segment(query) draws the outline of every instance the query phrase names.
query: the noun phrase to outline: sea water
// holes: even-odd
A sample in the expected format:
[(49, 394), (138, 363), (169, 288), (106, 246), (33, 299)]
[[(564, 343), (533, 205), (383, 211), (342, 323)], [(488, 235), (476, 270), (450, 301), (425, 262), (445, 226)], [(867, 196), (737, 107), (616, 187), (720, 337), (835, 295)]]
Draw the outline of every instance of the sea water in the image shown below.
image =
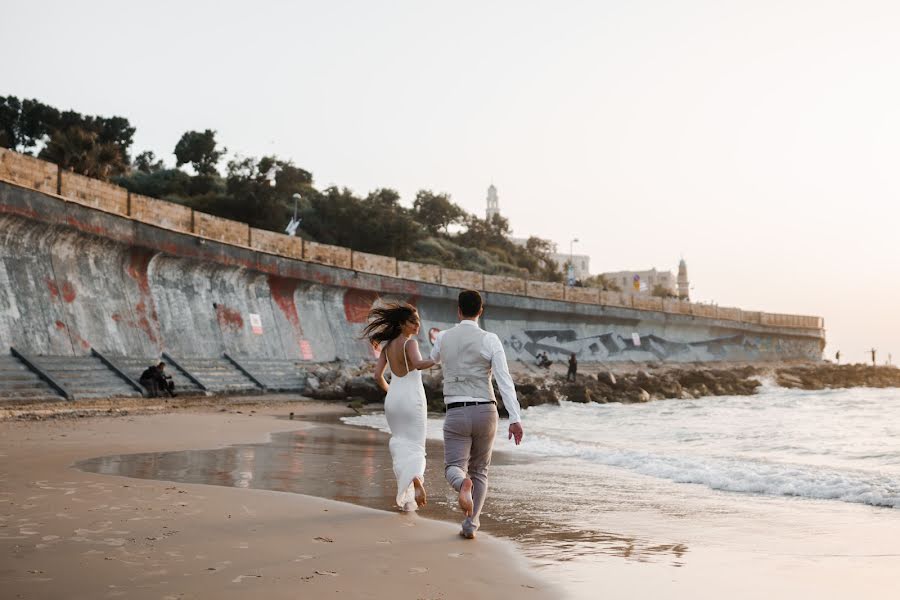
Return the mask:
[[(496, 449), (540, 457), (565, 458), (591, 465), (601, 465), (667, 481), (704, 486), (713, 490), (771, 496), (788, 496), (839, 501), (894, 508), (900, 507), (900, 389), (795, 390), (766, 385), (757, 395), (659, 401), (633, 405), (560, 402), (560, 406), (544, 405), (525, 410), (526, 442), (519, 448), (510, 448), (504, 426), (498, 427)], [(347, 423), (389, 431), (383, 413), (344, 418)], [(443, 419), (429, 419), (428, 436), (440, 440)]]
[[(672, 596), (677, 590), (693, 597), (786, 598), (808, 593), (820, 598), (894, 597), (900, 587), (900, 414), (900, 389), (791, 390), (765, 383), (755, 395), (656, 401), (632, 405), (559, 403), (524, 410), (525, 441), (517, 448), (507, 439), (506, 422), (501, 420), (495, 445), (496, 455), (518, 458), (491, 467), (491, 490), (484, 514), (493, 529), (515, 539), (546, 575), (578, 598)], [(344, 418), (348, 424), (388, 431), (382, 414)], [(440, 439), (443, 419), (429, 418), (428, 437)]]

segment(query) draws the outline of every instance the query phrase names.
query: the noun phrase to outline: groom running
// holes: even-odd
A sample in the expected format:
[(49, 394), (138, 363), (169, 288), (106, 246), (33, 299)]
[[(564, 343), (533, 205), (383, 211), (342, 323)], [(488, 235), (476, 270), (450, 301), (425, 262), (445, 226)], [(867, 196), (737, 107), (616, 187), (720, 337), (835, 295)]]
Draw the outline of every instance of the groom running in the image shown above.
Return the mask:
[(517, 446), (524, 436), (519, 413), (520, 409), (502, 345), (496, 334), (486, 332), (480, 328), (477, 321), (483, 311), (483, 299), (478, 291), (467, 290), (459, 293), (458, 304), (459, 325), (437, 334), (431, 353), (432, 360), (442, 365), (444, 400), (447, 408), (444, 427), (445, 473), (448, 482), (459, 494), (459, 505), (466, 515), (460, 535), (472, 540), (480, 524), (479, 517), (486, 497), (488, 484), (487, 473), (498, 423), (496, 401), (491, 380), (492, 371), (496, 378), (506, 410), (509, 414), (509, 439), (514, 438)]

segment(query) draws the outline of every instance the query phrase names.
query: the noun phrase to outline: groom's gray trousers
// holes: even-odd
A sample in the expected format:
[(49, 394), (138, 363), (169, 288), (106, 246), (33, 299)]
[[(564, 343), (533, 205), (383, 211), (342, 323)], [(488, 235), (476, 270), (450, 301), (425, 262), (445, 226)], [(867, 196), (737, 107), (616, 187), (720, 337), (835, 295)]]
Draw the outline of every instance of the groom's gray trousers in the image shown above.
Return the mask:
[(444, 425), (445, 475), (451, 486), (458, 491), (467, 475), (473, 482), (473, 492), (474, 508), (472, 516), (467, 518), (463, 525), (464, 532), (474, 532), (480, 525), (479, 517), (486, 497), (488, 486), (488, 473), (498, 422), (498, 412), (495, 404), (481, 404), (469, 406), (459, 407), (447, 410)]

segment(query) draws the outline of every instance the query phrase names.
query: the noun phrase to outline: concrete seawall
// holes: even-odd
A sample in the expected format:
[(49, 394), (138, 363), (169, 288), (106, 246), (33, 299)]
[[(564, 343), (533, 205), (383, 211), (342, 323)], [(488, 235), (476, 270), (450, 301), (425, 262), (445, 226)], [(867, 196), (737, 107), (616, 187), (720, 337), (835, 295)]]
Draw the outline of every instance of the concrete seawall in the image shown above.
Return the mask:
[[(373, 352), (358, 336), (369, 308), (380, 299), (404, 300), (418, 306), (423, 323), (420, 342), (427, 352), (430, 333), (454, 323), (457, 288), (309, 262), (221, 242), (154, 225), (64, 199), (51, 194), (0, 181), (0, 344), (37, 355), (87, 356), (93, 349), (118, 356), (157, 357), (164, 351), (174, 356), (216, 358), (225, 353), (247, 357), (312, 361), (371, 359)], [(653, 360), (682, 361), (820, 359), (825, 331), (815, 328), (779, 327), (699, 316), (486, 292), (485, 328), (499, 334), (511, 357), (530, 361), (541, 350), (560, 360), (568, 352), (577, 352), (581, 361)], [(375, 259), (359, 262), (358, 268), (369, 268)]]

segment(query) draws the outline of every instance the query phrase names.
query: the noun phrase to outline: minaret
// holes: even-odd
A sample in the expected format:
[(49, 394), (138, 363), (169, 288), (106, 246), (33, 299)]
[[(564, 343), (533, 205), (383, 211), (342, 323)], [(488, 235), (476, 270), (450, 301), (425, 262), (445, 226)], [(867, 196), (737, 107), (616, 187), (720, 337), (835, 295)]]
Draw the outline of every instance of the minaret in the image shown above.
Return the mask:
[(689, 284), (686, 264), (683, 258), (679, 262), (677, 281), (678, 295), (679, 299), (689, 300)]
[(494, 214), (499, 214), (499, 206), (497, 190), (495, 186), (491, 184), (488, 189), (487, 198), (486, 221), (490, 222)]

